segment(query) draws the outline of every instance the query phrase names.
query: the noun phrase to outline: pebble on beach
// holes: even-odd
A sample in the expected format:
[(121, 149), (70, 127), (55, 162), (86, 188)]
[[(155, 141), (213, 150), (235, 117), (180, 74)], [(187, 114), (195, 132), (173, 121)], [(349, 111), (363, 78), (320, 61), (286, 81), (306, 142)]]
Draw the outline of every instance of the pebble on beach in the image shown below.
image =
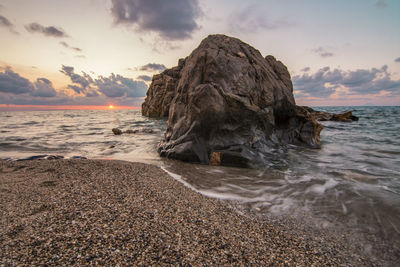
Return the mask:
[(203, 196), (191, 190), (169, 176), (160, 168), (146, 164), (117, 161), (71, 159), (38, 160), (15, 162), (0, 160), (0, 266), (33, 265), (168, 265), (253, 265), (260, 266), (273, 265), (304, 266), (371, 265), (360, 256), (350, 254), (340, 245), (327, 239), (322, 242), (311, 242), (308, 236), (294, 235), (285, 230), (283, 226), (271, 224), (267, 221), (240, 214), (225, 202)]

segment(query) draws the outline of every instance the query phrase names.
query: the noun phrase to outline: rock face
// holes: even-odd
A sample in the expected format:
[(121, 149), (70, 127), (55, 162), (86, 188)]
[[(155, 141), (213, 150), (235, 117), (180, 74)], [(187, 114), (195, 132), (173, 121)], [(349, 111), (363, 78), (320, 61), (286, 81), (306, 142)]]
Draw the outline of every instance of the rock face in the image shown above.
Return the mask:
[(178, 66), (170, 69), (168, 69), (161, 73), (153, 76), (151, 86), (147, 92), (147, 96), (145, 101), (142, 105), (142, 115), (150, 117), (168, 117), (170, 104), (175, 95), (175, 91), (180, 77), (180, 72), (184, 64), (185, 60), (182, 58), (179, 62)]
[(323, 126), (317, 122), (306, 108), (296, 106), (293, 94), (293, 88), (290, 75), (286, 67), (272, 56), (263, 57), (259, 51), (238, 39), (222, 35), (210, 35), (185, 59), (179, 61), (179, 66), (154, 76), (145, 101), (142, 106), (142, 115), (159, 117), (168, 116), (168, 122), (164, 140), (159, 144), (159, 152), (161, 156), (192, 162), (197, 162), (216, 165), (247, 166), (264, 162), (274, 155), (284, 144), (302, 144), (313, 147), (319, 147), (320, 143), (319, 134)]

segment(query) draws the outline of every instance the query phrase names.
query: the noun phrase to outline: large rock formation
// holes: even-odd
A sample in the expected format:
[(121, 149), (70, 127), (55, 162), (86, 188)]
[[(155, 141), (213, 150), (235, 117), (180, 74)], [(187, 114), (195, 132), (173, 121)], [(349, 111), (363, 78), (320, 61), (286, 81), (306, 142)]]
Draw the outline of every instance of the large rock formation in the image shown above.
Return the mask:
[(222, 35), (210, 35), (185, 59), (179, 61), (179, 66), (165, 71), (159, 75), (155, 75), (142, 108), (143, 115), (156, 117), (169, 116), (165, 139), (160, 143), (159, 152), (161, 156), (192, 162), (210, 163), (223, 165), (246, 166), (264, 162), (275, 155), (276, 150), (287, 144), (302, 144), (313, 147), (320, 147), (319, 134), (323, 127), (310, 114), (306, 108), (296, 106), (293, 94), (293, 88), (289, 72), (283, 64), (272, 56), (263, 57), (258, 50), (237, 39)]
[(180, 76), (180, 71), (181, 71), (185, 61), (184, 59), (180, 59), (178, 66), (170, 69), (168, 69), (161, 73), (153, 76), (151, 86), (147, 92), (147, 96), (145, 101), (142, 105), (142, 113), (144, 116), (155, 117), (168, 117), (170, 105), (175, 94), (175, 90), (178, 84)]

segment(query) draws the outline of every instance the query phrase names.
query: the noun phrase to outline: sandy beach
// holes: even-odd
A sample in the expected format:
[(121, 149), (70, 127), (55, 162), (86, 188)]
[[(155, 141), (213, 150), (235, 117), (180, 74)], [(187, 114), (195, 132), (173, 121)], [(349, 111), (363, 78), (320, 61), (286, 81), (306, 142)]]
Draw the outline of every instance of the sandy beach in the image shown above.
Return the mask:
[(316, 239), (307, 233), (303, 235), (290, 233), (285, 225), (279, 225), (235, 211), (229, 203), (206, 197), (187, 188), (156, 166), (121, 161), (89, 160), (40, 160), (13, 162), (0, 160), (0, 265), (5, 266), (46, 264), (51, 265), (161, 265), (226, 265), (323, 266), (374, 265), (369, 260), (348, 251), (340, 244), (320, 236)]

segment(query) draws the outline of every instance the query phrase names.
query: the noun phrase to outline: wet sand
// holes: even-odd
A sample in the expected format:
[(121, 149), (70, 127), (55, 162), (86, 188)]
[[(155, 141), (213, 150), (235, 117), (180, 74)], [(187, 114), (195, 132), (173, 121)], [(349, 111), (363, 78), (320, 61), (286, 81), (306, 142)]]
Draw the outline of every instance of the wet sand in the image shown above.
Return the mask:
[(0, 160), (0, 265), (4, 266), (45, 264), (50, 265), (169, 265), (268, 265), (309, 266), (313, 265), (348, 266), (372, 265), (377, 264), (362, 256), (350, 252), (339, 242), (323, 236), (314, 237), (313, 233), (293, 234), (286, 225), (243, 214), (234, 209), (230, 203), (206, 197), (189, 189), (168, 175), (158, 167), (145, 164), (120, 161), (92, 160), (38, 160), (14, 162)]

